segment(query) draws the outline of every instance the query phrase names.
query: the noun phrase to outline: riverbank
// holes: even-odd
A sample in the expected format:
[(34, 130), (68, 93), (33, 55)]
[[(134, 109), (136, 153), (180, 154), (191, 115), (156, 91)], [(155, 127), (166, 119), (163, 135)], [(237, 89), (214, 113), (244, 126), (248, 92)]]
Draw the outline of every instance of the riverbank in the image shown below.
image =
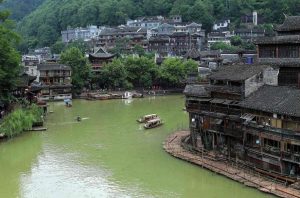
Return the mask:
[(286, 187), (285, 185), (276, 183), (271, 181), (266, 178), (262, 177), (261, 175), (257, 175), (252, 171), (240, 168), (233, 164), (229, 163), (225, 161), (216, 161), (211, 157), (206, 154), (201, 156), (188, 150), (184, 148), (182, 141), (184, 139), (189, 135), (189, 131), (178, 131), (170, 135), (169, 135), (163, 144), (164, 150), (174, 157), (178, 158), (202, 167), (227, 177), (235, 181), (237, 181), (247, 186), (255, 188), (263, 192), (268, 193), (275, 195), (279, 197), (290, 198), (300, 198), (300, 191), (290, 187)]
[(146, 96), (163, 96), (168, 95), (179, 94), (183, 93), (183, 89), (179, 88), (177, 89), (168, 89), (148, 90), (142, 90), (144, 91), (139, 90), (121, 91), (97, 91), (85, 92), (79, 95), (74, 97), (74, 99), (80, 99), (95, 100), (100, 99), (98, 100), (118, 99), (122, 99), (126, 98), (126, 92), (131, 94), (133, 98), (140, 98)]
[(27, 131), (35, 131), (46, 130), (43, 127), (44, 122), (44, 118), (42, 108), (34, 104), (25, 107), (21, 106), (17, 107), (0, 121), (0, 139), (8, 139), (19, 135)]

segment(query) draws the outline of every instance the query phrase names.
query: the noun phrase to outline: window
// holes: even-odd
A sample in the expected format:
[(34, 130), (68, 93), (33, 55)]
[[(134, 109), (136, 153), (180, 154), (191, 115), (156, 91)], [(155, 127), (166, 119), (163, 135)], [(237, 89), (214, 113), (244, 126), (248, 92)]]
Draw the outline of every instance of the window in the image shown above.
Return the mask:
[(273, 147), (280, 148), (280, 142), (274, 140), (268, 139), (264, 139), (264, 146), (266, 147), (270, 146), (268, 147)]
[(278, 54), (279, 58), (299, 58), (299, 46), (279, 46), (278, 50), (279, 52)]
[(259, 57), (262, 58), (275, 58), (276, 56), (276, 47), (274, 46), (260, 46), (259, 49)]

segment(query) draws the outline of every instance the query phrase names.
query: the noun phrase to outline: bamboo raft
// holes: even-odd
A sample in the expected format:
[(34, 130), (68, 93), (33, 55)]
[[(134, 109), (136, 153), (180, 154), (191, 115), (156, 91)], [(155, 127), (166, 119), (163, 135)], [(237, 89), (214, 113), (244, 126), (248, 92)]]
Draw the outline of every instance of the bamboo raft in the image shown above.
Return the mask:
[(187, 137), (190, 133), (187, 131), (179, 131), (169, 135), (163, 144), (163, 146), (166, 152), (175, 157), (200, 166), (207, 169), (219, 174), (223, 175), (231, 179), (242, 183), (247, 186), (255, 188), (263, 192), (268, 193), (275, 195), (279, 197), (290, 198), (300, 198), (300, 191), (294, 188), (285, 185), (281, 183), (276, 183), (267, 179), (267, 178), (262, 176), (258, 176), (244, 169), (238, 167), (232, 164), (222, 161), (218, 161), (214, 160), (206, 154), (201, 156), (191, 152), (182, 147), (182, 139)]

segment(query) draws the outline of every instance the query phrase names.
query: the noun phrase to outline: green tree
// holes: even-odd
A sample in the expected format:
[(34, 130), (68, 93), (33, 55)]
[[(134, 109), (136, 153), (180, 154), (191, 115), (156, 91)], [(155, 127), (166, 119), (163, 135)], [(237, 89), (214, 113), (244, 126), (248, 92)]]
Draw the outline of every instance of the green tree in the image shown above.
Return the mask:
[(51, 52), (55, 54), (60, 54), (62, 53), (66, 46), (62, 41), (57, 41), (56, 43), (51, 46)]
[[(20, 56), (14, 48), (15, 44), (19, 42), (19, 37), (13, 32), (7, 28), (7, 24), (11, 23), (6, 19), (8, 19), (9, 13), (5, 11), (1, 11), (0, 14), (0, 100), (7, 104), (10, 102), (11, 96), (11, 91), (15, 88), (17, 81), (16, 80), (20, 73), (20, 60), (21, 60)], [(0, 3), (2, 3), (2, 0), (0, 0)]]
[(229, 44), (227, 44), (223, 42), (216, 42), (217, 43), (213, 43), (211, 46), (211, 50), (225, 50), (234, 52), (235, 51), (239, 49), (238, 47), (232, 46)]
[(77, 93), (75, 94), (81, 93), (82, 89), (89, 84), (90, 79), (91, 75), (91, 65), (89, 64), (87, 59), (82, 52), (77, 48), (73, 47), (66, 50), (66, 51), (61, 54), (61, 63), (62, 63), (71, 67), (72, 69), (72, 75), (73, 93)]
[(236, 46), (241, 46), (243, 42), (240, 36), (232, 36), (230, 39), (230, 41), (231, 45)]
[(132, 57), (128, 57), (124, 59), (124, 64), (128, 73), (128, 81), (135, 87), (144, 88), (151, 87), (153, 83), (156, 79), (158, 75), (158, 67), (154, 62), (154, 60), (144, 57), (137, 57), (139, 58)]
[(126, 69), (124, 65), (120, 59), (114, 59), (112, 62), (105, 65), (101, 73), (100, 79), (101, 78), (105, 79), (106, 84), (105, 82), (106, 87), (114, 89), (117, 88), (131, 88), (132, 86), (127, 80), (128, 74)]
[(171, 87), (176, 87), (180, 86), (181, 82), (185, 79), (186, 74), (185, 73), (185, 69), (182, 61), (178, 58), (169, 58), (165, 60), (164, 61), (161, 66), (160, 72), (161, 78), (161, 82), (164, 86)]
[(144, 56), (145, 55), (145, 51), (143, 47), (140, 45), (135, 45), (133, 49), (133, 53), (134, 53), (140, 56)]
[(183, 64), (185, 75), (187, 75), (193, 73), (197, 73), (198, 71), (199, 64), (195, 61), (191, 59), (188, 60), (183, 62)]
[(87, 52), (89, 52), (90, 49), (89, 48), (88, 44), (81, 39), (74, 41), (69, 43), (66, 47), (67, 49), (74, 48), (78, 48), (83, 54)]

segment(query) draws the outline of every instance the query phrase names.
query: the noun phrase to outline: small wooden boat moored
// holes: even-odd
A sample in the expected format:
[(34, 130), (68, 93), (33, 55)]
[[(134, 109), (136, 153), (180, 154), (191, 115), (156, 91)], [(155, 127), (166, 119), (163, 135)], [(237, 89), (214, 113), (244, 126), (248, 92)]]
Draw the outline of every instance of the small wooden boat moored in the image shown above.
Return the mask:
[(155, 118), (157, 119), (153, 119), (146, 122), (144, 126), (145, 129), (149, 129), (157, 127), (162, 125), (163, 123), (161, 119), (159, 118)]
[(158, 115), (156, 114), (147, 114), (149, 115), (145, 115), (141, 117), (137, 120), (137, 122), (142, 123), (144, 123), (150, 120), (158, 118)]

